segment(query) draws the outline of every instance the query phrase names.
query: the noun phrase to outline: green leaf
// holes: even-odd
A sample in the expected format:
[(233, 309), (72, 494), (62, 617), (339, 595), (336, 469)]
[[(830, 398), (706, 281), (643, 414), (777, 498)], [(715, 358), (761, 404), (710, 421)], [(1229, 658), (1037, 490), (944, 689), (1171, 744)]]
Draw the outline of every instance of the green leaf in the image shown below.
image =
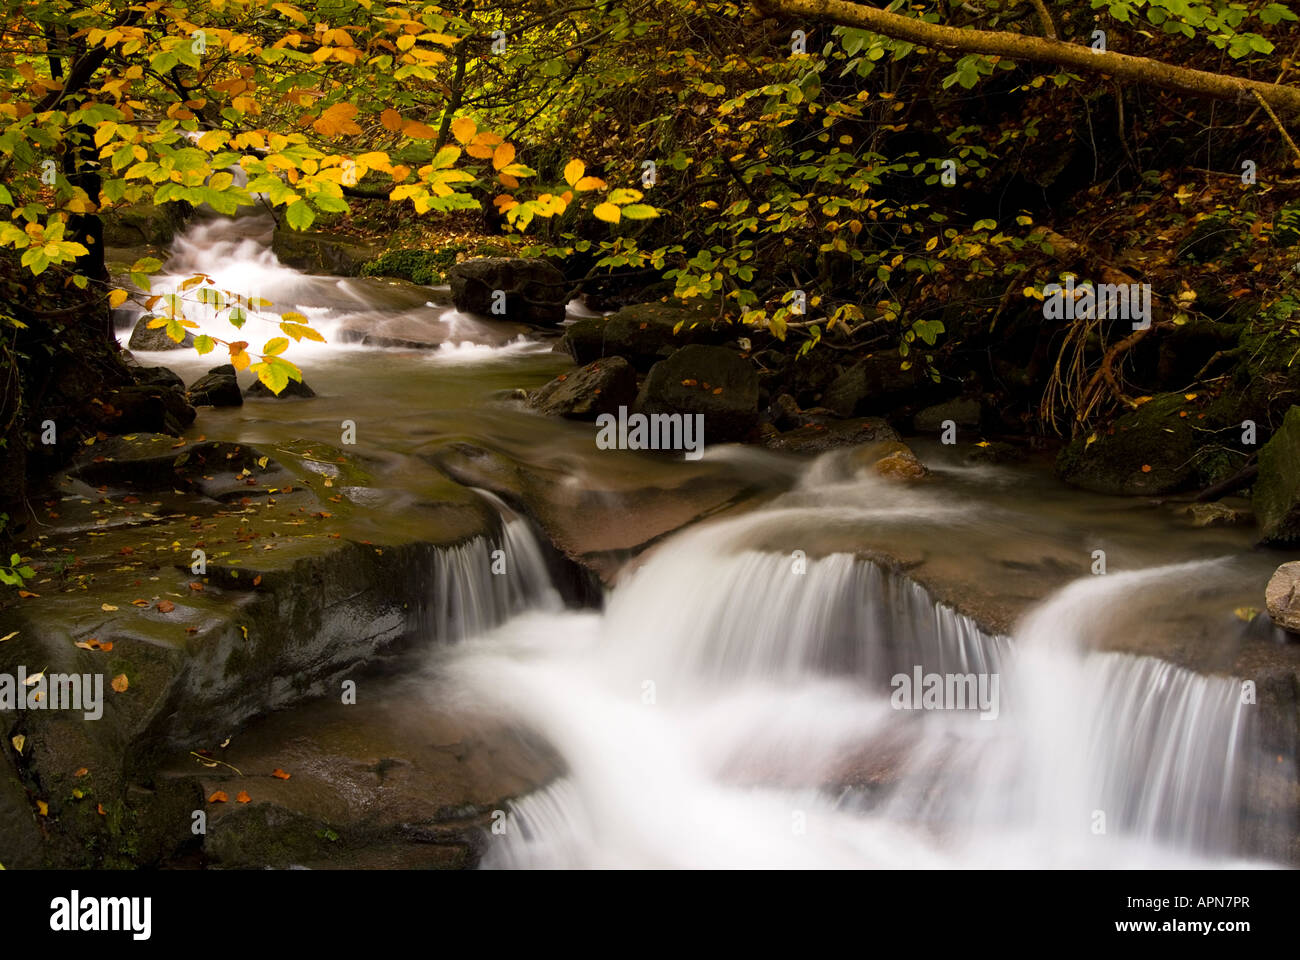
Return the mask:
[(314, 221), (315, 214), (306, 202), (300, 199), (290, 204), (286, 210), (286, 219), (290, 226), (296, 230), (303, 231), (308, 229)]
[(195, 337), (194, 346), (198, 354), (202, 355), (211, 352), (215, 347), (215, 341), (209, 336), (205, 334)]
[(650, 219), (658, 217), (658, 211), (653, 207), (646, 204), (631, 204), (626, 206), (622, 207), (621, 211), (623, 218), (634, 220), (639, 220)]

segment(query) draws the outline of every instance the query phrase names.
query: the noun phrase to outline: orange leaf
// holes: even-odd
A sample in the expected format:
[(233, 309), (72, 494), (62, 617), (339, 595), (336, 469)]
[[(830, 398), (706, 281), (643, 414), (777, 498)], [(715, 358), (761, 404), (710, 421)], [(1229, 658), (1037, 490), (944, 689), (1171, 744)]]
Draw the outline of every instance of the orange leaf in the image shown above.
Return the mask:
[(276, 768), (272, 773), (273, 776), (283, 780), (290, 779), (291, 775), (279, 768)]
[(237, 794), (236, 801), (240, 803), (247, 803), (251, 801), (250, 795), (245, 791), (241, 791)]
[(380, 120), (385, 129), (391, 132), (397, 132), (401, 130), (404, 122), (403, 117), (395, 110), (390, 108), (384, 110), (380, 116)]
[(208, 803), (224, 803), (228, 801), (228, 795), (223, 791), (217, 790), (208, 799)]
[(156, 606), (156, 609), (165, 614), (171, 612), (175, 609), (175, 605), (173, 602), (164, 599), (159, 601)]
[(1148, 464), (1143, 464), (1140, 470), (1144, 473), (1151, 473), (1152, 467)]
[(509, 143), (502, 143), (496, 149), (493, 154), (492, 160), (494, 169), (499, 171), (513, 162), (516, 154), (515, 147)]
[(83, 766), (77, 769), (74, 773), (74, 777), (82, 777), (86, 776), (89, 772), (88, 768)]
[(100, 804), (97, 804), (97, 810), (98, 814), (102, 816), (106, 816), (106, 812), (101, 802)]
[(205, 590), (204, 585), (200, 582), (190, 582), (188, 585), (191, 590), (196, 592)]
[(429, 125), (416, 121), (406, 121), (402, 128), (402, 133), (406, 136), (413, 139), (434, 139), (437, 135), (437, 131)]
[(128, 688), (129, 682), (125, 674), (120, 674), (111, 679), (111, 686), (113, 690), (119, 693), (125, 692)]

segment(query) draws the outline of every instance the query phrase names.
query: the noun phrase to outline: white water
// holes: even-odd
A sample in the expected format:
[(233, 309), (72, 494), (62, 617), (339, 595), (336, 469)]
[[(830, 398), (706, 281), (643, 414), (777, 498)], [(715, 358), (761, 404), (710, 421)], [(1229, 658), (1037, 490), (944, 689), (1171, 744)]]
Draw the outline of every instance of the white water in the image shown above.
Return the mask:
[[(1160, 661), (1091, 650), (1112, 612), (1179, 577), (1211, 575), (1213, 564), (1193, 564), (1092, 578), (1071, 585), (1031, 613), (1012, 639), (986, 635), (968, 619), (932, 602), (919, 587), (842, 553), (809, 561), (806, 574), (793, 574), (790, 557), (747, 549), (757, 531), (767, 536), (780, 510), (705, 527), (676, 537), (613, 594), (605, 614), (529, 614), (459, 648), (450, 668), (470, 702), (510, 716), (547, 738), (568, 765), (568, 776), (511, 806), (506, 835), (491, 837), (486, 867), (713, 867), (1166, 866), (1234, 863), (1250, 715), (1234, 679), (1198, 675)], [(974, 712), (894, 710), (889, 677), (919, 664), (928, 672), (997, 672), (1002, 692), (999, 718), (984, 721)]]
[[(506, 836), (491, 835), (485, 865), (500, 867), (769, 867), (1120, 866), (1222, 865), (1238, 863), (1240, 804), (1249, 765), (1250, 717), (1233, 679), (1201, 676), (1153, 659), (1095, 652), (1116, 614), (1182, 578), (1213, 575), (1212, 564), (1187, 565), (1087, 579), (1062, 590), (1030, 615), (1011, 638), (990, 636), (907, 581), (843, 552), (808, 559), (806, 573), (795, 574), (793, 552), (813, 532), (848, 525), (905, 529), (973, 523), (968, 508), (869, 479), (846, 455), (831, 454), (810, 465), (794, 489), (764, 511), (676, 535), (614, 591), (604, 613), (567, 612), (549, 581), (543, 553), (527, 524), (495, 500), (505, 520), (500, 543), (472, 540), (435, 557), (427, 615), (432, 636), (459, 641), (443, 665), (468, 707), (511, 717), (549, 742), (566, 764), (567, 776), (512, 805)], [(203, 271), (221, 288), (274, 301), (264, 320), (291, 308), (308, 315), (332, 342), (329, 346), (295, 345), (293, 353), (338, 350), (337, 331), (401, 315), (446, 326), (445, 343), (423, 355), (432, 363), (468, 364), (548, 348), (420, 300), (419, 288), (304, 274), (282, 266), (269, 249), (269, 220), (243, 217), (197, 222), (178, 240), (166, 270), (172, 282)], [(1000, 716), (892, 709), (890, 678), (919, 664), (925, 672), (996, 673), (1000, 679)], [(708, 453), (771, 472), (785, 468), (744, 448), (722, 447)], [(496, 548), (504, 551), (507, 575), (490, 573)]]

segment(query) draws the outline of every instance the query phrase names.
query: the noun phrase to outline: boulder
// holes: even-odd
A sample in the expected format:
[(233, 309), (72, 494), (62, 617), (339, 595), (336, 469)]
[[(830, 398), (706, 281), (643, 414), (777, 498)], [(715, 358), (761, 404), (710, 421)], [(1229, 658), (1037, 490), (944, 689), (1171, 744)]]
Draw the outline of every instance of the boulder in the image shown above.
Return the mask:
[[(556, 325), (564, 320), (567, 301), (567, 286), (563, 274), (555, 267), (544, 260), (525, 258), (481, 258), (454, 265), (448, 271), (453, 300), (458, 311), (537, 325)], [(492, 310), (497, 290), (505, 293), (505, 312), (494, 314)]]
[(664, 413), (703, 414), (706, 442), (723, 442), (743, 439), (756, 427), (758, 419), (758, 378), (753, 365), (732, 349), (697, 344), (684, 347), (653, 366), (647, 376), (636, 401), (637, 411), (649, 414)]
[(170, 244), (178, 231), (182, 228), (192, 211), (188, 204), (177, 202), (169, 202), (158, 205), (148, 202), (136, 204), (116, 206), (101, 211), (100, 216), (103, 223), (103, 243), (110, 247), (165, 246)]
[(132, 367), (132, 372), (137, 384), (144, 386), (161, 387), (173, 387), (183, 392), (185, 388), (183, 379), (171, 369), (161, 366), (154, 366), (150, 367)]
[(898, 435), (882, 418), (858, 418), (847, 420), (832, 420), (826, 423), (814, 422), (764, 439), (764, 445), (771, 449), (792, 453), (807, 454), (822, 453), (829, 450), (877, 441), (899, 441)]
[(183, 340), (178, 343), (170, 338), (163, 327), (150, 329), (147, 324), (156, 317), (146, 314), (138, 320), (127, 343), (128, 349), (139, 351), (158, 351), (187, 349), (193, 347), (194, 335), (187, 330)]
[(359, 275), (363, 266), (375, 256), (375, 249), (367, 244), (346, 238), (318, 232), (302, 232), (290, 229), (277, 229), (272, 236), (272, 250), (280, 262), (290, 267), (310, 273), (349, 276)]
[(1300, 541), (1300, 407), (1292, 405), (1287, 412), (1279, 429), (1259, 453), (1259, 472), (1253, 488), (1252, 503), (1259, 525), (1261, 542), (1267, 545), (1286, 545)]
[(912, 482), (922, 479), (928, 475), (928, 470), (910, 449), (899, 449), (877, 460), (873, 465), (874, 471), (880, 476), (890, 480), (906, 482)]
[(1181, 513), (1193, 528), (1247, 525), (1253, 521), (1253, 514), (1248, 510), (1236, 508), (1227, 504), (1216, 502), (1194, 503), (1184, 507)]
[(279, 394), (275, 393), (259, 379), (253, 382), (244, 392), (244, 398), (267, 398), (278, 399), (315, 397), (317, 393), (304, 381), (297, 381), (290, 379), (286, 385)]
[(181, 390), (171, 385), (130, 385), (107, 392), (100, 398), (93, 398), (87, 411), (96, 429), (111, 434), (136, 433), (153, 433), (179, 435), (195, 420), (196, 413)]
[(917, 413), (913, 419), (913, 427), (919, 433), (941, 432), (946, 421), (951, 421), (958, 426), (979, 428), (982, 417), (982, 407), (978, 399), (967, 397), (960, 397), (928, 407)]
[(881, 351), (863, 359), (836, 377), (824, 391), (821, 404), (842, 417), (848, 417), (887, 413), (902, 404), (913, 402), (931, 386), (929, 381), (916, 366), (902, 370), (903, 361), (897, 351)]
[(680, 347), (698, 343), (717, 345), (725, 342), (735, 333), (731, 325), (713, 326), (718, 312), (715, 304), (643, 303), (623, 308), (608, 316), (581, 319), (568, 326), (561, 344), (579, 364), (587, 364), (603, 357), (618, 355), (625, 358), (638, 370), (645, 371)]
[(636, 372), (623, 357), (615, 356), (596, 361), (557, 377), (532, 394), (528, 401), (530, 407), (544, 414), (560, 416), (571, 419), (593, 421), (603, 413), (617, 414), (619, 406), (631, 407), (637, 398)]
[(1270, 617), (1276, 625), (1293, 633), (1300, 633), (1300, 560), (1283, 564), (1276, 569), (1266, 588), (1266, 606)]
[(196, 406), (206, 405), (217, 406), (240, 406), (244, 402), (237, 380), (235, 368), (230, 363), (212, 368), (190, 386), (188, 393), (190, 403)]
[(1107, 429), (1099, 429), (1087, 436), (1080, 435), (1060, 451), (1056, 463), (1056, 472), (1067, 483), (1099, 493), (1129, 495), (1161, 495), (1193, 487), (1199, 476), (1197, 454), (1204, 441), (1187, 417), (1178, 416), (1187, 404), (1182, 393), (1161, 394), (1119, 418)]

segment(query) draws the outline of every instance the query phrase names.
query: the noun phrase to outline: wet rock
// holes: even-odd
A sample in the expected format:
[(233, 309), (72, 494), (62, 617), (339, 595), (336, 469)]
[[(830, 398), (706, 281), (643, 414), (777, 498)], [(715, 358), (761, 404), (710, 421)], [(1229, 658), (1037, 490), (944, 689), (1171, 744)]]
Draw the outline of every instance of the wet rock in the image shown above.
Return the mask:
[(699, 343), (719, 345), (735, 334), (731, 324), (714, 326), (718, 310), (705, 304), (644, 303), (625, 307), (606, 317), (579, 319), (566, 329), (562, 344), (578, 364), (587, 364), (601, 358), (615, 355), (625, 357), (637, 370), (645, 371), (680, 347)]
[(243, 396), (239, 388), (235, 368), (230, 363), (212, 368), (190, 386), (188, 393), (190, 402), (195, 406), (207, 405), (216, 406), (240, 406), (243, 402)]
[(599, 360), (561, 375), (534, 392), (529, 399), (529, 406), (542, 413), (580, 420), (594, 420), (603, 413), (617, 414), (619, 406), (632, 407), (637, 395), (636, 373), (625, 359), (615, 356)]
[(764, 445), (771, 449), (792, 453), (809, 454), (821, 453), (828, 450), (876, 441), (899, 441), (898, 435), (882, 418), (856, 418), (848, 420), (831, 420), (825, 423), (812, 423), (764, 439)]
[(912, 402), (927, 390), (929, 382), (915, 366), (902, 370), (902, 359), (896, 351), (884, 351), (868, 356), (835, 378), (825, 390), (821, 401), (823, 405), (842, 417), (848, 417), (888, 413), (903, 403)]
[(1300, 407), (1292, 406), (1287, 412), (1280, 428), (1259, 453), (1259, 473), (1253, 489), (1252, 503), (1260, 528), (1261, 542), (1267, 545), (1287, 545), (1300, 540)]
[(290, 379), (280, 393), (276, 394), (259, 379), (253, 382), (244, 392), (245, 398), (268, 398), (277, 399), (300, 398), (311, 398), (316, 396), (315, 391), (304, 381), (297, 381)]
[(1025, 450), (1018, 446), (1003, 441), (980, 441), (972, 446), (965, 454), (965, 462), (973, 465), (977, 464), (998, 465), (1020, 462), (1024, 460), (1026, 456)]
[(132, 367), (132, 373), (137, 383), (143, 386), (162, 387), (173, 387), (183, 392), (185, 388), (183, 379), (173, 371), (163, 366), (154, 366), (150, 367)]
[(890, 480), (906, 482), (912, 482), (925, 478), (929, 471), (910, 449), (902, 448), (887, 454), (873, 464), (872, 469), (880, 476)]
[(939, 432), (943, 430), (945, 421), (951, 421), (959, 427), (979, 427), (982, 416), (982, 407), (978, 399), (967, 397), (961, 397), (928, 407), (916, 414), (913, 420), (913, 427), (919, 433)]
[(1181, 512), (1193, 528), (1247, 525), (1254, 521), (1253, 513), (1247, 509), (1239, 509), (1223, 503), (1215, 502), (1211, 503), (1196, 503), (1186, 506)]
[(793, 430), (804, 424), (801, 418), (802, 411), (795, 398), (787, 393), (782, 393), (775, 398), (768, 409), (768, 420), (780, 431)]
[(723, 442), (743, 439), (756, 427), (758, 419), (758, 377), (751, 363), (736, 352), (725, 348), (698, 344), (684, 347), (653, 366), (646, 378), (636, 402), (638, 412), (649, 414), (703, 414), (706, 442)]
[(147, 324), (155, 318), (151, 315), (145, 315), (138, 320), (128, 341), (128, 349), (139, 351), (155, 351), (176, 350), (192, 348), (195, 336), (187, 330), (183, 340), (178, 343), (170, 338), (163, 327), (150, 329)]
[(302, 232), (290, 229), (276, 229), (272, 239), (272, 251), (283, 264), (310, 273), (350, 276), (358, 276), (364, 264), (375, 256), (375, 250), (371, 245), (350, 239), (319, 232)]
[[(504, 320), (547, 326), (558, 324), (564, 320), (567, 300), (567, 286), (562, 273), (545, 260), (526, 258), (481, 258), (454, 265), (447, 271), (454, 302), (459, 311), (486, 316), (498, 316)], [(505, 314), (493, 314), (496, 291), (503, 291), (505, 295)]]
[(1293, 633), (1300, 633), (1300, 561), (1284, 563), (1276, 569), (1266, 588), (1266, 605), (1270, 617), (1276, 625)]

